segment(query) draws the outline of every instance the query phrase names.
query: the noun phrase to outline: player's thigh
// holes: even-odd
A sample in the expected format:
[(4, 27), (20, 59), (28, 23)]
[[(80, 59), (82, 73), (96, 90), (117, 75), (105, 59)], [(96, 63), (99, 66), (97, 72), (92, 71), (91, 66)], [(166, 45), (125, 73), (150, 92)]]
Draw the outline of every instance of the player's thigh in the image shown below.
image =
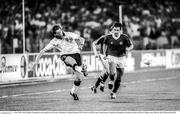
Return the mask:
[(77, 64), (76, 60), (72, 57), (71, 56), (67, 56), (65, 60), (64, 61), (65, 63), (71, 66), (74, 66), (72, 65)]
[(115, 74), (116, 72), (116, 68), (117, 64), (114, 62), (109, 62), (109, 68), (110, 74)]
[(104, 76), (105, 73), (107, 73), (107, 69), (103, 68), (100, 74), (100, 76)]
[(110, 72), (109, 69), (109, 64), (108, 60), (105, 60), (104, 62), (104, 66), (105, 68), (103, 69), (107, 70), (105, 71), (109, 73)]
[(75, 65), (76, 64), (79, 66), (83, 65), (82, 64), (81, 60), (82, 62), (81, 57), (81, 55), (77, 53), (76, 54), (62, 55), (62, 57), (61, 57), (64, 62), (67, 66), (71, 66), (71, 67)]
[(106, 61), (101, 61), (103, 68), (103, 72), (106, 72), (104, 73), (109, 72), (107, 73), (111, 72), (109, 70), (109, 63), (106, 59)]
[(124, 56), (123, 57), (119, 57), (118, 61), (117, 62), (117, 68), (125, 68), (127, 58)]
[(117, 68), (117, 72), (116, 70), (117, 74), (116, 79), (117, 80), (121, 81), (121, 77), (123, 76), (124, 72), (124, 68)]
[(108, 70), (109, 69), (109, 65), (108, 60), (104, 58), (104, 55), (100, 54), (100, 60), (104, 68), (104, 69)]

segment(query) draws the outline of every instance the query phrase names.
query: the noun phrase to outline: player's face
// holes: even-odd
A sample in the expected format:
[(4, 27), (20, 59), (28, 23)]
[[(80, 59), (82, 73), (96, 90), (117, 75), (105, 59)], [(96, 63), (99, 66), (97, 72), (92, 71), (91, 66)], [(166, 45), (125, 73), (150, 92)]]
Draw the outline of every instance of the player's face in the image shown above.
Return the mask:
[(57, 29), (59, 30), (56, 30), (55, 36), (57, 37), (61, 37), (63, 35), (63, 31), (61, 29)]
[(119, 36), (121, 32), (119, 31), (121, 31), (120, 28), (121, 27), (114, 27), (111, 32), (113, 34), (117, 37)]

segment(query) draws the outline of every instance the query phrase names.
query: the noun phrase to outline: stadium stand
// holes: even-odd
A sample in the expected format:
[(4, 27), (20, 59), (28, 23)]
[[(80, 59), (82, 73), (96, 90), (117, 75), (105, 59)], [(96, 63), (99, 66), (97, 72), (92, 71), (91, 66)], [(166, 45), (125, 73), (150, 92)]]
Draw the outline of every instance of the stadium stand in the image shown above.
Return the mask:
[[(135, 49), (139, 50), (142, 49), (159, 49), (180, 48), (180, 28), (177, 26), (180, 22), (180, 2), (176, 1), (166, 0), (128, 0), (128, 2), (121, 1), (115, 0), (110, 1), (108, 0), (56, 0), (52, 1), (46, 0), (25, 0), (25, 24), (26, 46), (26, 52), (37, 52), (41, 49), (48, 43), (51, 34), (49, 34), (53, 24), (57, 23), (61, 23), (64, 29), (70, 31), (74, 31), (78, 34), (82, 35), (86, 40), (84, 51), (91, 51), (91, 42), (96, 39), (103, 34), (108, 33), (109, 26), (115, 21), (119, 21), (119, 14), (118, 9), (119, 3), (123, 3), (123, 22), (124, 28), (123, 32), (127, 33), (132, 39), (135, 45)], [(22, 22), (22, 0), (1, 0), (0, 11), (0, 23), (1, 53), (13, 53), (13, 39), (18, 39), (18, 46), (15, 51), (17, 53), (22, 53), (22, 31), (23, 27)]]

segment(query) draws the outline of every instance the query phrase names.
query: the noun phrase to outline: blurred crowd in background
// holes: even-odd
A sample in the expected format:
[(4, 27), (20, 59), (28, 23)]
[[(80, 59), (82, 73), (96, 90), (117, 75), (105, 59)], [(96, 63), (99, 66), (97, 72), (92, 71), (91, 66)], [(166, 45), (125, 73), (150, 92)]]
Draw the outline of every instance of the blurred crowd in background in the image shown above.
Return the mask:
[[(108, 34), (110, 26), (115, 22), (119, 21), (119, 4), (123, 4), (122, 15), (123, 13), (123, 33), (128, 34), (133, 41), (135, 50), (159, 49), (163, 49), (180, 48), (180, 2), (177, 1), (165, 0), (102, 0), (25, 0), (25, 30), (26, 48), (26, 52), (34, 53), (40, 51), (49, 41), (52, 37), (50, 33), (52, 28), (54, 24), (59, 23), (62, 25), (64, 30), (74, 32), (80, 35), (85, 38), (85, 45), (83, 49), (85, 51), (92, 51), (91, 45), (92, 41), (98, 38), (104, 34)], [(22, 0), (0, 0), (0, 47), (1, 53), (23, 53), (23, 29)]]

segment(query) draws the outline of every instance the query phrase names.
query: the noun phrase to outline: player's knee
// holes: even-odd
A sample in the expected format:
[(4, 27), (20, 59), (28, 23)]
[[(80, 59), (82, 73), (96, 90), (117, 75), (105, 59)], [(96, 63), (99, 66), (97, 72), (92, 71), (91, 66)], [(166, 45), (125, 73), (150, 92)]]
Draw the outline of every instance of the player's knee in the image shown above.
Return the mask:
[(73, 64), (72, 67), (72, 69), (78, 72), (81, 72), (82, 68), (79, 66), (77, 65), (79, 64)]
[(111, 72), (108, 74), (114, 76), (116, 73), (115, 72)]
[(122, 76), (124, 72), (124, 69), (122, 68), (117, 68), (117, 74), (118, 76)]
[(107, 79), (109, 75), (110, 74), (106, 72), (104, 75), (103, 80), (104, 83)]
[(121, 78), (124, 72), (124, 69), (120, 68), (117, 68), (117, 80), (116, 78), (117, 82), (121, 82)]
[(75, 80), (74, 83), (75, 86), (80, 86), (81, 82), (81, 80), (79, 79), (77, 80)]
[(72, 67), (73, 70), (77, 70), (76, 69), (77, 64), (73, 64)]
[(117, 76), (116, 81), (118, 83), (122, 82), (121, 81), (121, 76)]
[(108, 72), (106, 72), (105, 75), (109, 76), (111, 74)]
[(114, 75), (116, 73), (116, 69), (110, 69), (109, 73), (111, 74), (109, 75)]
[(107, 79), (110, 74), (107, 72), (104, 74), (104, 78)]
[(110, 80), (112, 80), (113, 82), (115, 75), (116, 74), (110, 74), (109, 77), (110, 75)]

